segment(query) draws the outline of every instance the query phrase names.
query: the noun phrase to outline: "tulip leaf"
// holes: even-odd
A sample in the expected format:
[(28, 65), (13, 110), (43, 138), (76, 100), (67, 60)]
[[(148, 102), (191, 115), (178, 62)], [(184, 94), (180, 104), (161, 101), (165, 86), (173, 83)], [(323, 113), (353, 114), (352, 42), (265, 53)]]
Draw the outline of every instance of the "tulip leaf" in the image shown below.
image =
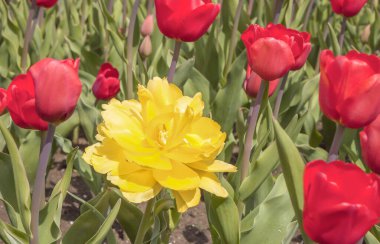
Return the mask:
[(284, 176), (294, 210), (296, 216), (304, 239), (304, 243), (309, 243), (309, 239), (305, 233), (303, 229), (303, 220), (302, 216), (303, 204), (303, 174), (305, 165), (303, 160), (299, 152), (291, 139), (285, 131), (281, 127), (279, 123), (274, 119), (274, 127), (276, 139), (276, 143)]
[(283, 175), (280, 175), (277, 180), (273, 188), (263, 202), (259, 205), (257, 214), (254, 219), (254, 223), (251, 231), (243, 235), (241, 241), (242, 244), (259, 243), (280, 243), (285, 238), (287, 226), (290, 224), (294, 216), (294, 213)]
[[(74, 149), (67, 157), (67, 166), (63, 177), (55, 186), (48, 202), (44, 208), (40, 212), (39, 237), (41, 243), (53, 243), (61, 237), (60, 224), (62, 208), (70, 183), (73, 169), (73, 163), (77, 153), (78, 149)], [(49, 229), (51, 231), (45, 231)]]
[(115, 205), (114, 204), (113, 208), (106, 219), (105, 220), (94, 236), (89, 240), (85, 243), (88, 244), (101, 244), (103, 240), (107, 237), (108, 233), (112, 227), (113, 224), (117, 216), (120, 209), (121, 204), (121, 200), (119, 199)]
[(0, 239), (2, 239), (5, 243), (10, 244), (25, 244), (29, 243), (28, 238), (28, 237), (25, 233), (10, 225), (5, 223), (0, 219)]
[(139, 226), (140, 223), (143, 215), (142, 213), (137, 207), (130, 203), (123, 197), (121, 195), (115, 188), (111, 192), (110, 197), (110, 201), (111, 205), (114, 205), (120, 198), (121, 200), (121, 205), (120, 210), (118, 214), (117, 219), (121, 226), (128, 236), (128, 237), (131, 241), (133, 243), (136, 237)]
[(221, 198), (214, 195), (209, 196), (209, 204), (208, 209), (209, 219), (210, 225), (213, 225), (216, 231), (224, 244), (234, 243), (239, 244), (240, 242), (240, 233), (239, 214), (238, 209), (233, 199), (229, 196), (226, 198)]
[(29, 182), (28, 181), (26, 172), (20, 155), (16, 144), (12, 136), (9, 131), (8, 131), (0, 120), (0, 129), (6, 142), (12, 164), (12, 170), (14, 179), (16, 198), (17, 196), (17, 203), (18, 209), (20, 213), (24, 229), (25, 229), (28, 234), (30, 234), (30, 223), (31, 219), (30, 204), (31, 203)]
[(240, 95), (243, 91), (242, 86), (244, 79), (244, 68), (246, 60), (246, 52), (242, 52), (238, 58), (235, 61), (232, 66), (227, 85), (224, 88), (220, 89), (216, 96), (215, 100), (212, 107), (213, 114), (212, 115), (214, 120), (216, 120), (221, 126), (223, 131), (229, 134), (232, 128), (239, 109), (241, 105), (241, 100)]
[(342, 53), (338, 39), (338, 37), (331, 24), (329, 23), (328, 22), (328, 26), (330, 33), (330, 35), (329, 35), (331, 39), (333, 47), (332, 45), (333, 52), (336, 54), (339, 55)]
[(365, 243), (368, 244), (380, 244), (379, 240), (377, 239), (376, 238), (371, 232), (368, 232), (365, 236)]

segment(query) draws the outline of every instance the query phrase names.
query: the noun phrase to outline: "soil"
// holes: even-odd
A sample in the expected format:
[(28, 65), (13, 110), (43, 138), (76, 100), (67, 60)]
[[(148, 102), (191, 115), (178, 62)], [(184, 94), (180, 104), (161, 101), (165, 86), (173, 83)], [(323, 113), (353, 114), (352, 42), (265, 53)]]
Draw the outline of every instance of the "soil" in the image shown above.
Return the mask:
[[(187, 243), (196, 244), (202, 244), (211, 243), (211, 238), (208, 226), (208, 222), (204, 203), (202, 202), (198, 206), (190, 209), (183, 215), (177, 227), (173, 232), (170, 238), (170, 243), (187, 244)], [(78, 201), (69, 195), (67, 195), (63, 207), (62, 212), (61, 229), (64, 234), (69, 229), (75, 219), (79, 217), (80, 213), (79, 209), (80, 205)], [(46, 193), (47, 198), (51, 193), (54, 186), (63, 176), (65, 169), (65, 156), (58, 152), (54, 156), (54, 162), (47, 178)], [(89, 189), (75, 170), (74, 170), (69, 191), (75, 195), (87, 201), (91, 199), (92, 195)], [(118, 224), (116, 223), (113, 228), (115, 235), (117, 238), (118, 243), (131, 243), (128, 238), (123, 232)], [(4, 206), (0, 202), (0, 219), (9, 222)]]

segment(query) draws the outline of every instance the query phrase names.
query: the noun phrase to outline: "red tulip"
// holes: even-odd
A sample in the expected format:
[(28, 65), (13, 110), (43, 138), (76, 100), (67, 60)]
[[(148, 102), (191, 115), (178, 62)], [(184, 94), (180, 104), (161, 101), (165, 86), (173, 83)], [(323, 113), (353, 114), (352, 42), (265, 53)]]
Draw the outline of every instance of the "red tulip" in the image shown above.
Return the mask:
[[(246, 93), (249, 97), (256, 97), (258, 93), (260, 88), (261, 82), (268, 82), (266, 81), (262, 81), (262, 79), (256, 73), (252, 71), (249, 65), (248, 64), (247, 69), (246, 78), (244, 82), (244, 89)], [(269, 96), (272, 96), (276, 89), (281, 79), (277, 79), (269, 82)]]
[(37, 0), (36, 3), (37, 5), (41, 7), (50, 8), (54, 6), (57, 2), (59, 0)]
[(211, 0), (155, 0), (157, 23), (160, 30), (164, 35), (170, 38), (180, 40), (186, 42), (193, 42), (199, 39), (206, 32), (217, 16), (220, 10), (220, 4), (212, 4)]
[(364, 130), (360, 132), (360, 139), (362, 154), (364, 161), (372, 171), (378, 174), (380, 174), (380, 159), (379, 155), (380, 141), (380, 116), (378, 116), (373, 122), (365, 127), (364, 126)]
[(270, 24), (265, 28), (255, 24), (250, 26), (242, 35), (242, 39), (247, 49), (248, 62), (254, 72), (258, 74), (263, 79), (267, 81), (280, 78), (290, 71), (299, 69), (304, 65), (311, 50), (310, 34), (306, 32), (298, 32), (298, 31), (286, 28), (280, 24)]
[(0, 115), (2, 114), (7, 107), (8, 103), (8, 101), (7, 90), (6, 90), (2, 88), (0, 88)]
[(320, 65), (321, 73), (319, 91), (319, 100), (320, 106), (324, 114), (329, 118), (349, 128), (358, 128), (366, 126), (374, 120), (380, 112), (380, 101), (379, 97), (380, 91), (380, 58), (374, 55), (368, 55), (360, 53), (356, 51), (350, 51), (347, 55), (334, 57), (333, 52), (329, 50), (325, 50), (321, 52), (320, 61)]
[(342, 162), (343, 161), (334, 161), (329, 163), (319, 160), (307, 164), (304, 175), (304, 201), (303, 224), (306, 232), (312, 240), (322, 244), (354, 244), (361, 239), (372, 226), (379, 222), (380, 218), (380, 177), (374, 174), (367, 174), (355, 165)]
[(8, 104), (8, 110), (12, 119), (17, 126), (27, 129), (47, 130), (48, 126), (48, 123), (40, 118), (36, 111), (35, 92), (33, 80), (30, 73), (26, 73), (15, 77), (9, 86), (7, 90)]
[(360, 12), (360, 11), (367, 2), (367, 0), (330, 0), (332, 7), (333, 11), (337, 14), (340, 14), (345, 16), (346, 17), (350, 17), (354, 16)]
[(33, 65), (28, 72), (32, 75), (35, 87), (36, 103), (37, 112), (42, 119), (48, 122), (56, 124), (68, 119), (74, 111), (81, 93), (82, 85), (78, 75), (79, 63), (79, 59), (75, 60), (69, 59), (61, 61), (49, 58), (46, 58)]
[(120, 85), (119, 74), (118, 70), (113, 67), (110, 63), (103, 63), (99, 71), (95, 82), (93, 85), (92, 90), (94, 94), (97, 99), (106, 100), (108, 100), (116, 96), (117, 94), (120, 90)]

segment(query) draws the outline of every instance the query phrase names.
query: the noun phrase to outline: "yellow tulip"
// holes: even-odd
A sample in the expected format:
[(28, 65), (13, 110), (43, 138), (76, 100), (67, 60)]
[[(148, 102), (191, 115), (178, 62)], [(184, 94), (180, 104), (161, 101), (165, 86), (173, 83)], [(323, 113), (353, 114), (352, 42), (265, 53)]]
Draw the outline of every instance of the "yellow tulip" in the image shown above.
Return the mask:
[(158, 194), (163, 187), (170, 190), (176, 201), (178, 211), (183, 212), (189, 208), (198, 205), (201, 197), (200, 188), (221, 197), (227, 197), (228, 193), (222, 186), (215, 172), (235, 172), (237, 167), (215, 159), (223, 148), (226, 134), (221, 132), (221, 127), (211, 119), (202, 116), (204, 105), (200, 92), (193, 97), (183, 96), (181, 90), (173, 84), (169, 84), (166, 79), (161, 79), (156, 77), (148, 83), (147, 87), (138, 86), (138, 100), (119, 101), (115, 99), (103, 106), (102, 116), (104, 121), (98, 126), (98, 133), (96, 137), (99, 142), (86, 148), (83, 158), (88, 163), (98, 172), (102, 174), (107, 174), (107, 179), (113, 184), (119, 187), (124, 196), (131, 202), (138, 203), (149, 200)]

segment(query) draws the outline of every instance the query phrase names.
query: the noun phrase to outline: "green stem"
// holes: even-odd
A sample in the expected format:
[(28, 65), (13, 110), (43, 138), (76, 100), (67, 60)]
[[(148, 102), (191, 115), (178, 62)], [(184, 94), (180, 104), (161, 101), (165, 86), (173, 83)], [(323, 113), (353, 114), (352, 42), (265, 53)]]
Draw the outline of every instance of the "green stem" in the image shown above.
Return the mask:
[(252, 13), (254, 2), (254, 0), (249, 0), (249, 2), (247, 12), (248, 16), (250, 17)]
[(124, 89), (126, 89), (126, 91), (124, 91), (124, 94), (127, 94), (127, 99), (132, 99), (134, 95), (133, 88), (133, 45), (134, 31), (135, 25), (138, 9), (140, 2), (140, 0), (135, 0), (133, 7), (129, 25), (128, 29), (127, 44), (127, 84), (125, 84)]
[(237, 36), (238, 36), (237, 32), (241, 14), (242, 8), (245, 1), (243, 0), (239, 0), (234, 19), (234, 22), (231, 36), (230, 47), (229, 45), (227, 60), (226, 65), (224, 71), (224, 75), (225, 81), (227, 78), (227, 74), (229, 73), (231, 64), (232, 64), (233, 54), (234, 54), (237, 41)]
[(273, 21), (276, 25), (279, 21), (279, 18), (280, 16), (283, 3), (284, 0), (278, 0), (280, 1), (276, 1), (275, 8), (274, 19)]
[(261, 83), (259, 92), (254, 102), (252, 102), (249, 113), (248, 122), (248, 126), (245, 138), (245, 142), (243, 150), (243, 156), (241, 168), (241, 183), (247, 177), (249, 172), (250, 158), (251, 153), (253, 146), (253, 138), (256, 128), (257, 122), (259, 115), (261, 105), (264, 95), (266, 89), (269, 85), (269, 81), (262, 81)]
[(309, 4), (305, 17), (304, 23), (303, 26), (303, 31), (306, 31), (307, 26), (310, 19), (311, 14), (315, 6), (315, 0), (312, 0)]
[(29, 50), (29, 46), (31, 41), (32, 40), (36, 25), (38, 21), (39, 11), (41, 11), (39, 7), (37, 6), (36, 1), (37, 0), (33, 0), (29, 11), (29, 14), (26, 26), (25, 35), (24, 39), (22, 55), (21, 64), (21, 68), (24, 73), (26, 70), (27, 58)]
[(152, 215), (153, 208), (155, 204), (155, 198), (151, 198), (147, 203), (145, 211), (141, 221), (139, 227), (136, 238), (134, 244), (143, 244), (144, 238), (147, 232), (151, 225), (150, 222)]
[(344, 133), (345, 127), (339, 124), (337, 124), (336, 127), (336, 129), (334, 137), (333, 142), (330, 149), (328, 158), (328, 162), (330, 162), (338, 159), (339, 155), (339, 149), (342, 142), (343, 137)]
[(176, 41), (174, 51), (172, 60), (170, 68), (168, 73), (168, 77), (167, 79), (169, 83), (172, 83), (174, 79), (174, 75), (175, 73), (176, 67), (179, 57), (181, 46), (182, 42), (180, 41)]
[(274, 118), (277, 119), (279, 114), (280, 107), (282, 100), (285, 88), (286, 83), (288, 76), (289, 73), (287, 73), (283, 78), (280, 83), (280, 88), (277, 95), (275, 103), (274, 114)]
[(39, 164), (34, 184), (33, 188), (32, 197), (31, 221), (32, 239), (30, 244), (38, 244), (39, 242), (38, 230), (39, 224), (39, 214), (41, 206), (41, 202), (45, 200), (42, 199), (43, 193), (45, 190), (45, 177), (49, 159), (51, 153), (53, 138), (54, 140), (55, 127), (53, 124), (49, 124), (47, 135), (40, 154)]
[(343, 49), (345, 34), (347, 22), (346, 24), (346, 19), (347, 18), (343, 17), (341, 28), (341, 31), (339, 35), (339, 41), (341, 52), (342, 53), (343, 53)]

